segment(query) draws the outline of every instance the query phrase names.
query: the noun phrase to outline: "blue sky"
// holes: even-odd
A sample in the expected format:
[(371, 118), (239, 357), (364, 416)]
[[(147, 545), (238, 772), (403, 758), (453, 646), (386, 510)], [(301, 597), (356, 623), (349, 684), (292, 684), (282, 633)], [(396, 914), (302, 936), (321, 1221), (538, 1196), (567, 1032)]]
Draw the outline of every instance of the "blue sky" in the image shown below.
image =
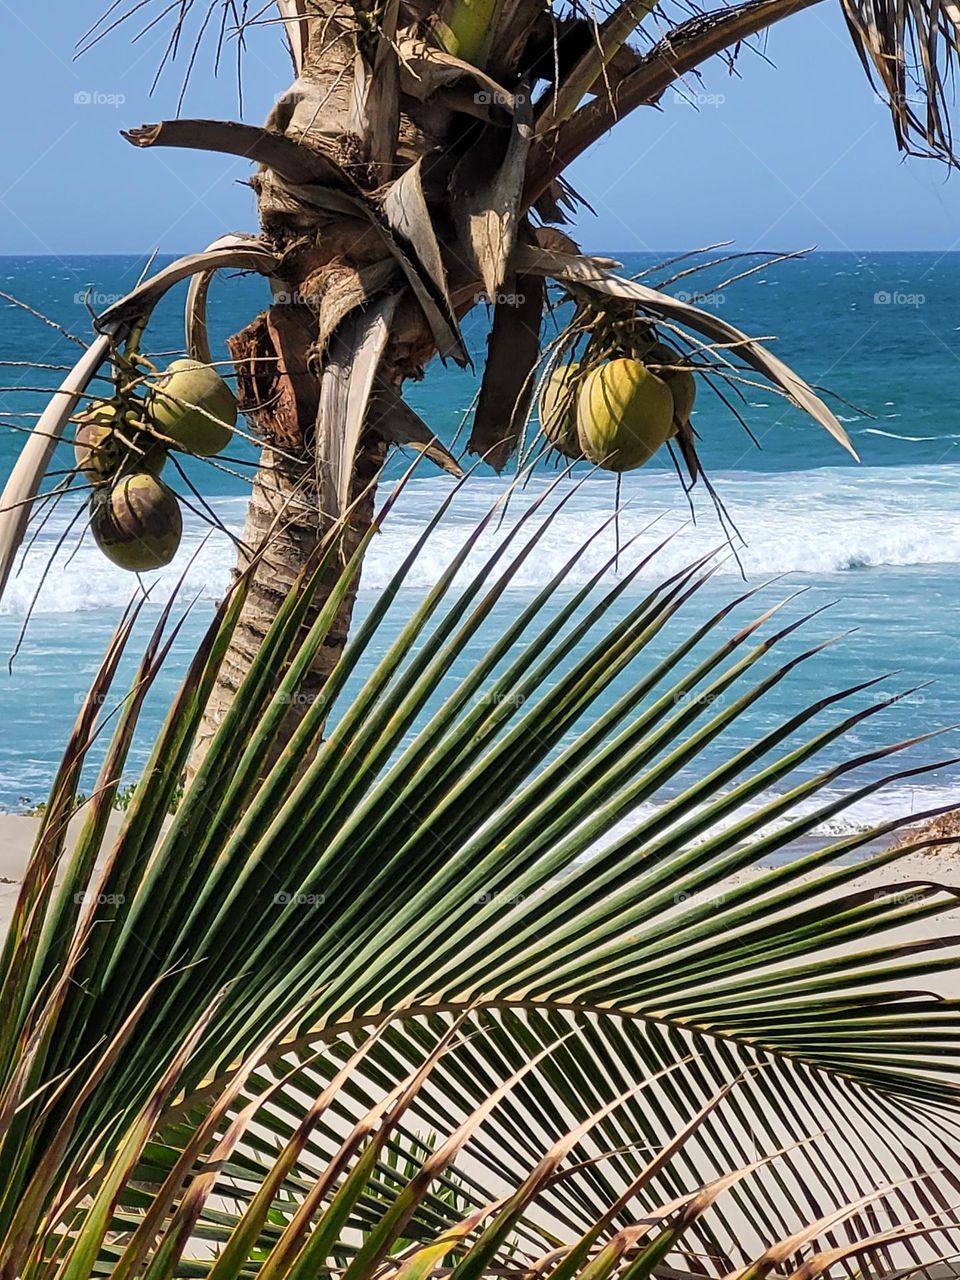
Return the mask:
[[(707, 69), (695, 104), (670, 91), (659, 110), (638, 110), (574, 167), (572, 180), (596, 211), (582, 216), (577, 234), (586, 248), (674, 250), (732, 238), (741, 249), (960, 249), (960, 179), (930, 160), (902, 160), (896, 150), (888, 115), (869, 87), (847, 36), (837, 2), (826, 2), (784, 22), (770, 34), (762, 57), (744, 51), (736, 78), (716, 59)], [(18, 128), (3, 130), (3, 178), (0, 182), (0, 254), (184, 251), (204, 245), (227, 229), (255, 229), (254, 202), (242, 181), (250, 167), (226, 158), (177, 152), (139, 152), (120, 139), (118, 130), (174, 114), (182, 67), (164, 78), (151, 99), (149, 89), (163, 43), (163, 27), (133, 46), (122, 29), (76, 63), (72, 46), (107, 0), (0, 0), (0, 112)], [(245, 119), (261, 122), (291, 73), (275, 29), (254, 35), (245, 58)], [(236, 90), (232, 64), (212, 79), (209, 53), (201, 61), (184, 109), (187, 115), (237, 117)]]

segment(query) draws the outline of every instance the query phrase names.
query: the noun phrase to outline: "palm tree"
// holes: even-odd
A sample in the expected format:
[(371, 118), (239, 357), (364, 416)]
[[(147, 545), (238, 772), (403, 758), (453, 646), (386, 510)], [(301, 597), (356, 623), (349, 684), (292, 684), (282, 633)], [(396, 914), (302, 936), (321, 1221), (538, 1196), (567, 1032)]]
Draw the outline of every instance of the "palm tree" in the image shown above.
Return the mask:
[[(204, 37), (234, 23), (241, 37), (258, 24), (283, 23), (296, 75), (263, 128), (234, 122), (177, 119), (132, 130), (125, 136), (137, 146), (198, 148), (251, 158), (262, 226), (259, 237), (230, 237), (163, 274), (100, 317), (100, 337), (41, 421), (0, 503), (0, 587), (7, 575), (54, 441), (97, 368), (138, 332), (168, 283), (192, 275), (186, 345), (195, 358), (211, 361), (205, 323), (206, 285), (217, 266), (241, 266), (270, 276), (275, 302), (230, 343), (243, 403), (263, 442), (262, 464), (253, 484), (238, 570), (259, 556), (242, 621), (223, 666), (200, 743), (208, 744), (289, 589), (328, 527), (349, 506), (353, 516), (347, 551), (360, 543), (374, 512), (376, 480), (391, 441), (415, 446), (456, 474), (458, 466), (400, 396), (434, 356), (468, 362), (459, 322), (482, 299), (493, 300), (493, 325), (468, 449), (502, 470), (523, 432), (534, 390), (547, 278), (559, 281), (577, 304), (611, 311), (641, 327), (663, 320), (693, 335), (693, 354), (726, 347), (850, 446), (837, 420), (801, 380), (742, 334), (689, 305), (619, 277), (605, 263), (581, 255), (560, 228), (577, 198), (562, 176), (572, 161), (637, 107), (656, 103), (671, 83), (817, 0), (744, 0), (677, 23), (646, 0), (556, 10), (544, 0), (455, 0), (342, 4), (327, 0), (276, 0), (277, 16), (228, 0), (198, 7), (143, 0), (127, 9), (116, 2), (85, 38), (87, 46), (131, 17), (174, 22), (167, 51), (192, 45), (186, 27), (196, 18), (191, 67)], [(955, 45), (950, 8), (843, 2), (848, 27), (865, 66), (889, 101), (900, 147), (952, 158), (943, 87), (952, 70)], [(311, 679), (318, 691), (343, 648), (356, 595), (350, 588)], [(694, 480), (698, 471), (692, 435), (683, 453)], [(320, 589), (315, 608), (322, 607), (333, 576)], [(289, 734), (303, 708), (291, 708)]]
[[(386, 645), (381, 629), (445, 512), (435, 514), (264, 778), (262, 767), (339, 614), (378, 515), (316, 610), (313, 591), (341, 564), (345, 530), (337, 524), (279, 610), (172, 821), (178, 779), (244, 610), (253, 574), (240, 578), (198, 649), (115, 837), (106, 826), (142, 704), (176, 631), (167, 609), (116, 709), (109, 693), (137, 614), (125, 615), (78, 717), (45, 811), (0, 963), (0, 1276), (39, 1280), (277, 1277), (606, 1280), (911, 1275), (958, 1253), (958, 1007), (925, 988), (955, 968), (953, 939), (904, 943), (892, 932), (951, 908), (957, 891), (886, 877), (907, 849), (868, 854), (896, 823), (834, 839), (757, 877), (748, 870), (884, 784), (872, 775), (838, 801), (835, 782), (909, 743), (838, 763), (830, 748), (889, 706), (874, 680), (821, 699), (705, 768), (704, 750), (825, 646), (797, 642), (805, 617), (780, 620), (749, 591), (687, 631), (678, 617), (712, 575), (710, 557), (645, 590), (636, 575), (657, 561), (654, 549), (605, 587), (605, 570), (571, 590), (586, 542), (473, 663), (470, 646), (563, 504), (547, 494), (472, 574), (464, 572), (496, 507)], [(113, 720), (112, 736), (74, 848), (64, 845), (86, 753)], [(340, 696), (367, 656), (380, 653), (348, 701)], [(894, 763), (894, 778), (925, 772)]]

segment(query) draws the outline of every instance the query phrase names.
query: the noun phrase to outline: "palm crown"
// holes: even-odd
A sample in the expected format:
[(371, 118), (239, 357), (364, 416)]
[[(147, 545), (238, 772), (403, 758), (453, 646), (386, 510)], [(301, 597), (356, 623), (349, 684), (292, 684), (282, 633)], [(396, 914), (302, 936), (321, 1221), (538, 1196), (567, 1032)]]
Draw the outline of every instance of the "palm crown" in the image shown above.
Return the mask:
[[(330, 523), (350, 504), (353, 547), (374, 514), (373, 480), (392, 442), (418, 449), (456, 475), (460, 466), (401, 397), (405, 380), (420, 377), (432, 356), (468, 360), (459, 322), (480, 301), (492, 301), (492, 330), (468, 448), (500, 470), (522, 440), (545, 356), (540, 330), (551, 278), (560, 282), (593, 325), (605, 314), (631, 337), (624, 354), (645, 350), (667, 335), (682, 346), (676, 358), (698, 373), (768, 378), (849, 447), (840, 423), (803, 381), (756, 343), (698, 308), (617, 275), (610, 264), (581, 255), (561, 228), (578, 201), (563, 172), (606, 130), (718, 53), (734, 58), (744, 42), (815, 0), (749, 0), (674, 21), (673, 12), (639, 0), (581, 10), (532, 0), (454, 0), (343, 4), (322, 0), (286, 0), (251, 11), (232, 2), (171, 6), (148, 2), (111, 7), (81, 40), (81, 51), (131, 24), (171, 24), (163, 62), (180, 58), (197, 75), (203, 49), (281, 29), (288, 40), (295, 76), (264, 125), (179, 118), (126, 131), (137, 146), (201, 148), (244, 156), (255, 162), (261, 235), (231, 236), (163, 272), (99, 318), (100, 338), (49, 406), (6, 489), (0, 513), (0, 586), (5, 582), (55, 441), (106, 361), (113, 359), (115, 379), (144, 377), (136, 352), (151, 310), (173, 281), (191, 277), (185, 342), (192, 358), (212, 365), (204, 315), (210, 276), (220, 267), (242, 267), (271, 277), (275, 303), (230, 342), (241, 402), (263, 448), (242, 540), (239, 569), (260, 555), (239, 636), (226, 660), (200, 741), (208, 743), (279, 604)], [(846, 22), (865, 67), (890, 106), (900, 147), (953, 160), (944, 95), (956, 51), (950, 9), (845, 4)], [(348, 631), (354, 596), (349, 591), (315, 677), (319, 688)], [(691, 484), (702, 478), (692, 429), (674, 440)]]

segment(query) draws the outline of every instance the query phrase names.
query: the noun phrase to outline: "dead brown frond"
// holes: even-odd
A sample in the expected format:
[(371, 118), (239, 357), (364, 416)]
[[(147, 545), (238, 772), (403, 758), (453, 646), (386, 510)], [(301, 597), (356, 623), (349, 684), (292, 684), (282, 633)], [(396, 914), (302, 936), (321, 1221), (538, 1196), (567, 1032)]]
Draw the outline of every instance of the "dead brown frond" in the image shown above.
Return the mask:
[(850, 33), (873, 88), (890, 109), (899, 147), (909, 154), (931, 156), (957, 165), (958, 158), (954, 151), (950, 115), (954, 95), (953, 82), (957, 67), (958, 12), (955, 5), (923, 0), (907, 5), (884, 0), (841, 0)]

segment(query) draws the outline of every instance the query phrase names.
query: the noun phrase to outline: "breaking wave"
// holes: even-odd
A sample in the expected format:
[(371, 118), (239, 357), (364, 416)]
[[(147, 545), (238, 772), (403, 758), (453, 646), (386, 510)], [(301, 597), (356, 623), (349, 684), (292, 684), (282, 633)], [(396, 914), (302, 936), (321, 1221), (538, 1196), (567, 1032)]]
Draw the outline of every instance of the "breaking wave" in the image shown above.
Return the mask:
[[(792, 573), (810, 580), (833, 574), (882, 568), (960, 563), (960, 465), (909, 470), (896, 468), (824, 469), (773, 476), (742, 472), (714, 478), (744, 541), (737, 554), (749, 579)], [(569, 574), (571, 584), (591, 578), (614, 554), (618, 535), (621, 547), (632, 541), (621, 566), (675, 534), (644, 571), (645, 578), (663, 577), (723, 543), (723, 535), (705, 494), (700, 493), (695, 525), (673, 475), (637, 473), (625, 478), (618, 532), (611, 522), (593, 541)], [(593, 476), (579, 488), (563, 479), (539, 509), (533, 509), (553, 481), (542, 474), (512, 495), (503, 520), (494, 522), (470, 557), (476, 567), (527, 513), (529, 530), (544, 524), (548, 510), (554, 512), (535, 550), (518, 571), (513, 583), (518, 589), (538, 587), (560, 569), (587, 534), (598, 532), (614, 513), (614, 478)], [(73, 512), (52, 519), (27, 555), (0, 606), (4, 614), (24, 615), (36, 594), (36, 612), (67, 614), (121, 606), (130, 596), (135, 581), (106, 562), (88, 535), (79, 543), (68, 537), (42, 584), (43, 571)], [(224, 591), (235, 556), (230, 541), (188, 513), (183, 544), (174, 563), (161, 573), (144, 577), (159, 600), (184, 576), (185, 595), (213, 601)], [(383, 588), (449, 490), (447, 478), (414, 478), (368, 555), (362, 582), (366, 591)], [(431, 585), (462, 546), (480, 517), (507, 490), (504, 480), (477, 478), (467, 481), (447, 517), (418, 557), (408, 583), (418, 587)], [(222, 522), (239, 532), (246, 499), (238, 496), (209, 500)], [(720, 573), (739, 574), (738, 562), (728, 554)]]

